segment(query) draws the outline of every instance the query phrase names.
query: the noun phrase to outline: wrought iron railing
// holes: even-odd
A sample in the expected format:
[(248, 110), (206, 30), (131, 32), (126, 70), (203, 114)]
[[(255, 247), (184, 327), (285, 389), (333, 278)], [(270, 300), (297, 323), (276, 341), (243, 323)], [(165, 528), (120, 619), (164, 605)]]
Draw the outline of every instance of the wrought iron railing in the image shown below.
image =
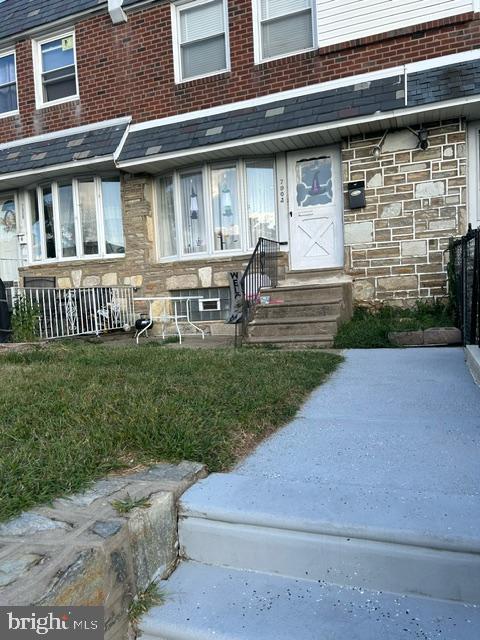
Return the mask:
[(260, 302), (260, 293), (263, 288), (273, 288), (277, 287), (278, 281), (278, 266), (279, 250), (282, 243), (261, 237), (259, 239), (241, 280), (241, 285), (243, 296), (242, 331), (242, 336), (246, 338), (248, 329), (248, 323), (252, 320), (255, 310), (256, 305)]
[(469, 227), (467, 234), (458, 240), (451, 240), (449, 248), (450, 258), (449, 274), (450, 278), (451, 297), (455, 303), (457, 325), (461, 330), (464, 344), (476, 344), (480, 346), (480, 228), (475, 230)]
[(101, 333), (116, 329), (125, 329), (134, 325), (135, 317), (133, 295), (133, 288), (122, 286), (109, 286), (107, 287), (75, 288), (64, 289), (52, 288), (26, 288), (14, 287), (10, 288), (11, 303), (15, 314), (16, 303), (24, 303), (30, 307), (38, 317), (38, 337), (45, 340)]

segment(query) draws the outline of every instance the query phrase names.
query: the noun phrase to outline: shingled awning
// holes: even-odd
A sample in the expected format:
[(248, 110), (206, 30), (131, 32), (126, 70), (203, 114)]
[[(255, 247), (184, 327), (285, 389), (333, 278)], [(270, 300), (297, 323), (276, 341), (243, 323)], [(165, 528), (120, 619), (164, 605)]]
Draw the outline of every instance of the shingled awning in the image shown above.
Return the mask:
[(93, 166), (97, 169), (115, 169), (114, 154), (119, 146), (129, 121), (128, 119), (120, 120), (72, 130), (0, 145), (0, 189), (22, 186), (37, 179), (41, 179), (64, 172), (71, 173), (87, 166)]

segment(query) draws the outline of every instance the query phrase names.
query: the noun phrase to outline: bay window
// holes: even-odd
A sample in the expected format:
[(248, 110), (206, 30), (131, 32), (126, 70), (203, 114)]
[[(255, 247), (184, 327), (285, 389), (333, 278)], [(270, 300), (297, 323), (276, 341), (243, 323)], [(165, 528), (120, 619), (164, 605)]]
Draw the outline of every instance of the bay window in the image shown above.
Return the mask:
[(161, 259), (186, 259), (197, 256), (247, 253), (253, 249), (259, 237), (276, 239), (276, 198), (274, 161), (270, 157), (252, 160), (231, 162), (220, 164), (206, 165), (187, 171), (177, 171), (157, 179), (157, 230), (159, 255)]
[(120, 182), (119, 177), (90, 177), (75, 179), (65, 179), (41, 185), (28, 191), (30, 243), (31, 262), (92, 257), (107, 257), (113, 254), (124, 254), (124, 245)]

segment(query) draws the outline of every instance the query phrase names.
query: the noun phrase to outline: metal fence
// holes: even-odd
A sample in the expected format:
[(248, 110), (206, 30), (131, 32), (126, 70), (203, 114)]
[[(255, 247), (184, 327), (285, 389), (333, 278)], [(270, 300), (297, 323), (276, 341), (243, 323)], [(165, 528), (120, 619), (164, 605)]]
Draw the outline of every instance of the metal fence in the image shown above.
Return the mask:
[(452, 240), (449, 247), (450, 255), (450, 294), (455, 303), (457, 319), (457, 325), (461, 330), (464, 344), (476, 344), (480, 346), (480, 229), (473, 230), (470, 226), (467, 234), (458, 240)]
[(73, 288), (66, 289), (50, 288), (29, 288), (11, 287), (10, 293), (13, 310), (29, 308), (38, 318), (38, 336), (42, 339), (51, 339), (103, 333), (108, 331), (130, 327), (134, 324), (135, 318), (133, 295), (133, 287), (114, 286), (110, 287)]

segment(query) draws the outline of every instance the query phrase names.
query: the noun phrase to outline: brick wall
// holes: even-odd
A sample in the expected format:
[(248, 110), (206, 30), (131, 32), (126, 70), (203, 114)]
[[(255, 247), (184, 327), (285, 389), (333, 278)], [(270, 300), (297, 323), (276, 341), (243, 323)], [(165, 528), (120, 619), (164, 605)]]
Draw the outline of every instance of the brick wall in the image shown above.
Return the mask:
[(428, 125), (430, 147), (425, 151), (415, 148), (418, 141), (415, 135), (407, 130), (386, 135), (382, 156), (376, 161), (372, 156), (373, 146), (379, 143), (383, 132), (373, 136), (360, 136), (344, 142), (343, 155), (344, 181), (365, 180), (367, 207), (351, 211), (345, 203), (345, 236), (347, 269), (354, 278), (354, 296), (357, 301), (384, 301), (401, 304), (410, 299), (439, 297), (446, 295), (446, 257), (444, 253), (450, 236), (465, 233), (467, 226), (466, 199), (466, 129), (464, 121), (458, 120)]
[(36, 111), (35, 106), (31, 40), (20, 41), (17, 45), (20, 115), (0, 120), (0, 142), (131, 114), (135, 121), (143, 121), (232, 102), (342, 77), (480, 47), (480, 20), (478, 14), (468, 14), (325, 48), (316, 51), (258, 65), (253, 65), (253, 46), (251, 0), (229, 0), (230, 39), (232, 68), (231, 72), (178, 85), (174, 83), (169, 2), (130, 13), (128, 23), (113, 26), (108, 15), (93, 16), (76, 24), (77, 51), (81, 100)]

